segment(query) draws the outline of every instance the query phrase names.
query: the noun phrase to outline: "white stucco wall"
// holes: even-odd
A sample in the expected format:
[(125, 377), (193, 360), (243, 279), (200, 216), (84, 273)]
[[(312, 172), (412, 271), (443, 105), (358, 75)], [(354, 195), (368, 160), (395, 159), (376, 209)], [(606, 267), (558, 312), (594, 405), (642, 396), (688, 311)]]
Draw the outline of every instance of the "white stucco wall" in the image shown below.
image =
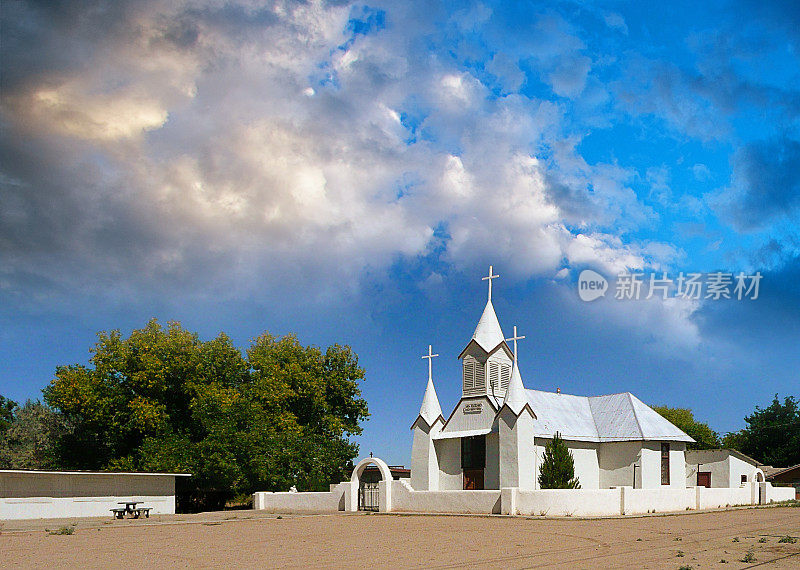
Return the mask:
[(463, 490), (463, 482), (461, 466), (461, 444), (459, 438), (444, 439), (435, 440), (436, 454), (439, 460), (439, 490)]
[(648, 489), (661, 487), (661, 446), (660, 442), (646, 441), (642, 442), (641, 455), (641, 488)]
[(350, 483), (341, 483), (332, 487), (331, 492), (304, 492), (300, 493), (284, 492), (258, 492), (253, 494), (253, 510), (261, 510), (278, 513), (299, 513), (328, 512), (345, 510), (345, 489)]
[(392, 481), (392, 510), (398, 512), (454, 513), (489, 514), (500, 512), (500, 490), (491, 490), (469, 491), (460, 490), (442, 491), (419, 491), (411, 490), (400, 481)]
[(436, 450), (431, 437), (440, 431), (442, 425), (441, 421), (434, 422), (434, 426), (428, 426), (424, 419), (418, 418), (413, 427), (411, 465), (411, 484), (415, 489), (424, 490), (437, 490), (439, 485), (439, 472), (438, 459), (436, 455)]
[(793, 500), (795, 497), (795, 489), (792, 487), (774, 487), (769, 483), (761, 483), (767, 487), (767, 502), (775, 502)]
[[(621, 486), (634, 486), (634, 464), (638, 461), (642, 442), (636, 441), (616, 442), (600, 443), (598, 452), (599, 466), (599, 486), (604, 489)], [(641, 479), (637, 469), (637, 487), (641, 486)]]
[(638, 489), (623, 486), (623, 514), (638, 514), (650, 512), (670, 512), (695, 509), (696, 493), (694, 488), (679, 488), (668, 486), (659, 486), (658, 488)]
[(751, 482), (755, 480), (755, 474), (757, 467), (735, 456), (730, 456), (729, 461), (729, 486), (734, 487), (741, 486), (742, 482), (741, 479), (743, 475), (747, 477), (747, 482)]
[[(588, 442), (565, 440), (565, 443), (572, 454), (574, 462), (575, 475), (579, 480), (582, 489), (600, 489), (600, 482), (598, 448), (600, 444)], [(541, 464), (542, 464), (546, 445), (552, 440), (548, 438), (536, 437), (536, 442), (534, 463), (535, 483), (535, 488), (539, 489), (538, 478)]]
[(567, 445), (573, 455), (575, 468), (575, 474), (578, 478), (582, 489), (600, 489), (599, 474), (599, 467), (598, 448), (599, 444), (590, 442), (566, 441)]
[(575, 490), (553, 489), (542, 489), (533, 491), (516, 490), (516, 512), (512, 514), (547, 516), (608, 516), (620, 514), (620, 492), (616, 489), (581, 489)]
[(711, 488), (731, 487), (735, 488), (742, 486), (741, 476), (746, 475), (748, 484), (754, 480), (758, 468), (751, 463), (733, 455), (726, 449), (716, 450), (694, 450), (686, 452), (686, 485), (697, 485), (697, 479), (698, 465), (700, 472), (711, 472)]
[(685, 456), (686, 442), (670, 442), (670, 453), (669, 457), (670, 465), (670, 486), (683, 489), (687, 487), (685, 473), (686, 465)]
[(730, 488), (724, 487), (713, 488), (697, 487), (697, 509), (719, 508), (729, 506), (745, 505), (752, 504), (753, 496), (751, 492), (751, 485), (743, 487)]
[(64, 518), (69, 517), (111, 516), (110, 509), (119, 508), (122, 501), (139, 501), (142, 507), (152, 507), (151, 514), (175, 514), (175, 475), (165, 474), (103, 473), (77, 472), (42, 472), (0, 471), (0, 519)]

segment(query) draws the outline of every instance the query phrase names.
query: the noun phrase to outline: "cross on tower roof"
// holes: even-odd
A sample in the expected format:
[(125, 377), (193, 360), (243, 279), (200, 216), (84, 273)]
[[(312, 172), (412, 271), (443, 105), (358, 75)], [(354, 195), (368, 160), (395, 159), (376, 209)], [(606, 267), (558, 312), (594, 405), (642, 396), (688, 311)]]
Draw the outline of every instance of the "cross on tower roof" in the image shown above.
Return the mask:
[(428, 354), (421, 357), (423, 359), (427, 359), (429, 360), (428, 364), (429, 372), (429, 380), (432, 380), (432, 359), (433, 357), (437, 357), (440, 355), (436, 354), (432, 354), (432, 347), (430, 344), (429, 347)]
[(488, 300), (491, 301), (492, 295), (492, 279), (500, 277), (497, 275), (493, 275), (493, 268), (490, 264), (489, 269), (489, 274), (487, 277), (483, 277), (482, 280), (488, 280)]
[(509, 341), (513, 341), (514, 362), (517, 362), (517, 341), (527, 338), (524, 336), (519, 336), (517, 333), (517, 328), (515, 325), (513, 328), (513, 336), (510, 338), (504, 340)]

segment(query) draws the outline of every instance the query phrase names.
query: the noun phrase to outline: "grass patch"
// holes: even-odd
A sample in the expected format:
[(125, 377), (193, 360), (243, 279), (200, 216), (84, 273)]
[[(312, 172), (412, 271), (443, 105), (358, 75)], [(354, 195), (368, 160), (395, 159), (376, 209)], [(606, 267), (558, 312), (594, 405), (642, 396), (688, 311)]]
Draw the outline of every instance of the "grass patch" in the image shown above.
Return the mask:
[(748, 550), (744, 557), (740, 560), (743, 562), (747, 563), (751, 562), (756, 561), (756, 559), (753, 550)]
[(758, 540), (759, 543), (766, 543), (767, 541), (766, 537), (763, 537)]
[(795, 544), (797, 541), (797, 539), (791, 536), (787, 535), (782, 537), (777, 541), (780, 543), (784, 543)]
[(682, 550), (678, 550), (676, 554), (676, 557), (684, 557), (685, 555), (683, 551)]
[(738, 537), (734, 537), (732, 540), (732, 542), (740, 542), (740, 539)]
[(679, 567), (679, 570), (693, 570), (693, 567), (689, 565), (683, 565)]
[(75, 530), (74, 526), (64, 526), (54, 530), (44, 529), (51, 535), (70, 535), (74, 534)]

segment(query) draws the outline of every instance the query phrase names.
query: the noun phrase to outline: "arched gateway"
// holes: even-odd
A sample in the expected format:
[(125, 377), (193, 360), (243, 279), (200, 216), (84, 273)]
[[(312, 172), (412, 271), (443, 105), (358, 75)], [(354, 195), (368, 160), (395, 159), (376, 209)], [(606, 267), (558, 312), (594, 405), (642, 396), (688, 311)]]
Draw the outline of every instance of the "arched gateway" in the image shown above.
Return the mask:
[[(364, 510), (379, 510), (385, 512), (391, 511), (391, 496), (392, 476), (390, 468), (383, 460), (373, 457), (367, 457), (360, 461), (353, 471), (350, 482), (349, 511)], [(373, 481), (363, 485), (361, 479), (365, 470), (370, 464), (375, 465), (380, 473), (381, 479), (375, 486)]]

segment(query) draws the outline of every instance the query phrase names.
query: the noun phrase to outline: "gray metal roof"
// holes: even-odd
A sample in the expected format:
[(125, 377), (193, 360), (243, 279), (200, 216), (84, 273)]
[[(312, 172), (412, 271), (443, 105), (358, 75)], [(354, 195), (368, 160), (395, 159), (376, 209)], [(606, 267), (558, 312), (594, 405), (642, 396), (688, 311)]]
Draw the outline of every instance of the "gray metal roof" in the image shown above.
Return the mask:
[(624, 393), (591, 397), (579, 396), (535, 390), (526, 390), (531, 407), (536, 415), (534, 422), (535, 435), (541, 437), (551, 437), (557, 432), (566, 440), (602, 442), (646, 440), (694, 442), (694, 440), (630, 393)]

